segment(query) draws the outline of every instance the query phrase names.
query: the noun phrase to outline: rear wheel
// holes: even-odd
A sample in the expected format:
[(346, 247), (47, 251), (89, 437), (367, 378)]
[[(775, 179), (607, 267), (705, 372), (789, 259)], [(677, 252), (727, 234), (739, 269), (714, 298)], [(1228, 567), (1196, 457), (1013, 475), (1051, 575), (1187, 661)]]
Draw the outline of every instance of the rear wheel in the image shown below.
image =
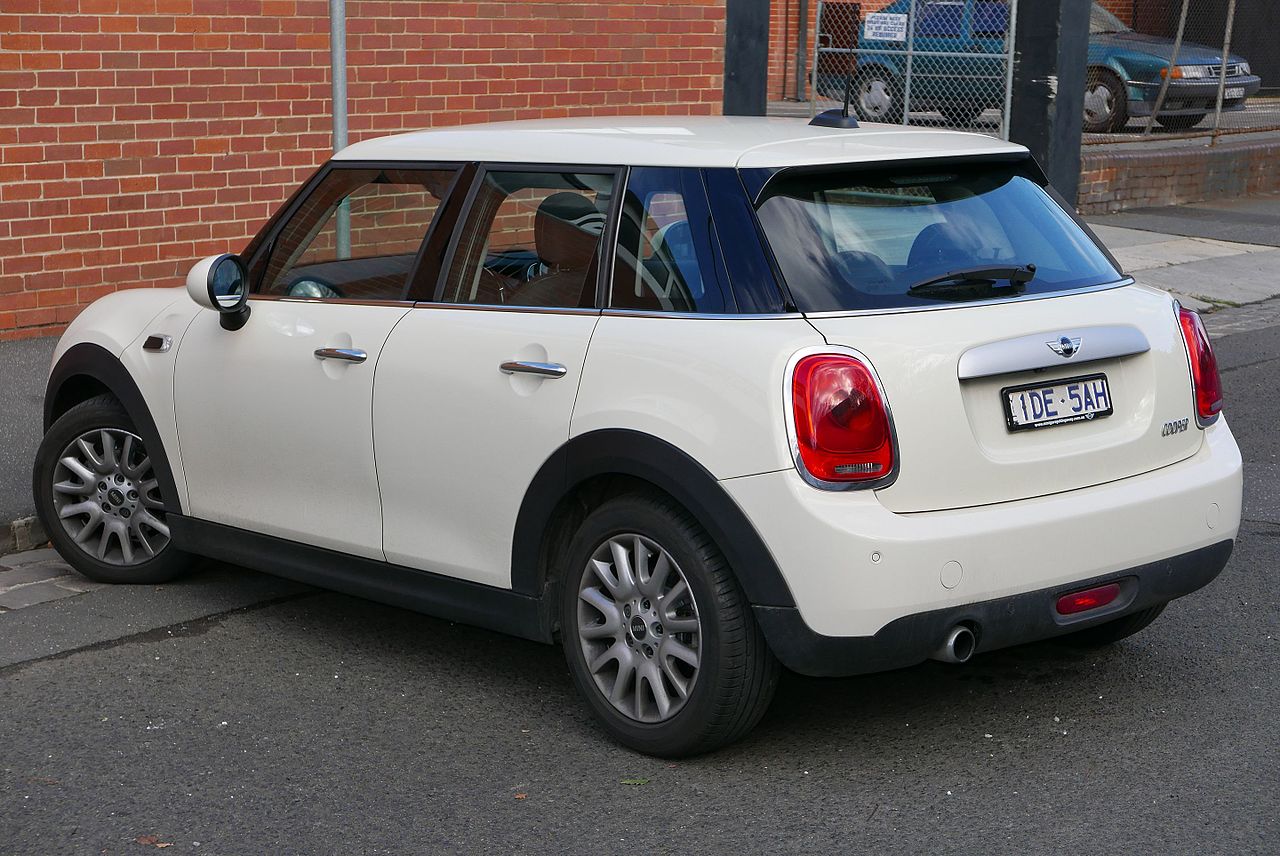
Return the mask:
[(1201, 113), (1200, 114), (1182, 115), (1157, 116), (1157, 122), (1163, 127), (1172, 131), (1183, 131), (1191, 129), (1201, 123), (1205, 118), (1207, 114)]
[(1122, 81), (1115, 73), (1107, 69), (1090, 69), (1087, 76), (1086, 90), (1084, 102), (1084, 131), (1091, 133), (1112, 133), (1122, 131), (1128, 122), (1127, 92)]
[(631, 493), (606, 502), (585, 519), (567, 550), (568, 571), (563, 582), (560, 629), (566, 658), (577, 688), (607, 730), (622, 743), (641, 752), (666, 757), (682, 757), (712, 750), (742, 737), (760, 720), (772, 698), (780, 667), (769, 651), (747, 601), (719, 550), (690, 514), (667, 497)]
[(111, 583), (156, 583), (172, 579), (191, 568), (193, 558), (173, 547), (154, 464), (126, 411), (114, 398), (103, 395), (78, 404), (61, 416), (47, 432), (37, 452), (32, 484), (39, 512), (55, 548), (76, 570), (93, 580)]
[(1101, 647), (1109, 645), (1131, 636), (1146, 628), (1160, 616), (1168, 604), (1162, 603), (1154, 606), (1093, 627), (1071, 633), (1060, 637), (1060, 641), (1071, 646), (1084, 648)]
[(857, 71), (852, 90), (852, 101), (858, 118), (864, 122), (901, 123), (903, 118), (903, 95), (901, 83), (898, 78), (879, 66), (871, 66)]

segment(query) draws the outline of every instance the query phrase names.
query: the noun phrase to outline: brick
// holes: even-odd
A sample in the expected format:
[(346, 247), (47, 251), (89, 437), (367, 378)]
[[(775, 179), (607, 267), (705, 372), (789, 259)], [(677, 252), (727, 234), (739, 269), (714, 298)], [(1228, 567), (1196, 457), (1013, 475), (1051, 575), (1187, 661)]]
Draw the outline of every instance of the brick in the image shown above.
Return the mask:
[[(0, 340), (59, 330), (81, 305), (121, 281), (144, 286), (167, 284), (181, 272), (170, 260), (217, 248), (214, 242), (244, 240), (327, 155), (329, 143), (327, 7), (316, 0), (152, 0), (127, 4), (122, 0), (5, 0), (0, 19), (0, 240), (25, 240), (16, 253), (0, 254)], [(713, 113), (720, 98), (724, 0), (660, 0), (642, 5), (362, 0), (349, 20), (351, 123), (353, 140), (405, 129), (498, 118), (629, 112)]]

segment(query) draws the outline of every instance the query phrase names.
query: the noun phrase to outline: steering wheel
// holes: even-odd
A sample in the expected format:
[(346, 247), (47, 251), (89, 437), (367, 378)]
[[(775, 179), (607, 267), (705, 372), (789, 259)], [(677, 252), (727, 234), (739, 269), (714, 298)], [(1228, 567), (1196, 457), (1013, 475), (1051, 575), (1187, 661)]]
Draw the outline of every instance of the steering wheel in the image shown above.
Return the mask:
[(287, 296), (299, 298), (320, 299), (339, 299), (344, 296), (336, 287), (317, 278), (308, 276), (297, 280), (290, 284), (287, 290)]

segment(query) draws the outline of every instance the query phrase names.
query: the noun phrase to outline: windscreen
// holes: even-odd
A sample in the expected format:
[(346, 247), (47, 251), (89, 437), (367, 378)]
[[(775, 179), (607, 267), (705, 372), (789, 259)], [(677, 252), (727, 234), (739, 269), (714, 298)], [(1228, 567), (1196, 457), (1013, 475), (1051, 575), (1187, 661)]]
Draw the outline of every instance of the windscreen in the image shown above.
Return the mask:
[(757, 206), (759, 221), (792, 296), (803, 312), (904, 308), (1048, 293), (1116, 282), (1122, 277), (1105, 253), (1060, 205), (1016, 164), (967, 163), (921, 165), (872, 170), (844, 168), (782, 173), (770, 179)]

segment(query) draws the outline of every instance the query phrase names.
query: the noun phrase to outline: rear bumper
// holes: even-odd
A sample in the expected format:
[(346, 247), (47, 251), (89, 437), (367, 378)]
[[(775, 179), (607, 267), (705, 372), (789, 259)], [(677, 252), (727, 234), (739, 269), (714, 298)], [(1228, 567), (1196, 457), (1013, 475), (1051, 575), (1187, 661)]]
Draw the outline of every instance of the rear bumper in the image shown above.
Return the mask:
[[(1224, 418), (1206, 429), (1201, 447), (1192, 457), (1152, 472), (1086, 488), (1035, 498), (954, 510), (901, 514), (886, 510), (872, 491), (830, 492), (809, 487), (793, 469), (721, 481), (770, 550), (792, 596), (793, 612), (816, 638), (872, 639), (894, 622), (935, 614), (950, 617), (977, 604), (1003, 602), (1026, 594), (1079, 589), (1092, 579), (1111, 579), (1235, 539), (1240, 524), (1242, 483), (1240, 452)], [(761, 614), (765, 627), (786, 625), (789, 619)], [(988, 640), (1003, 638), (995, 626), (984, 627)], [(906, 661), (918, 661), (921, 655), (913, 652)]]
[[(976, 629), (977, 653), (1050, 638), (1100, 624), (1188, 594), (1210, 583), (1223, 569), (1232, 551), (1233, 541), (1226, 540), (1186, 553), (1118, 572), (1003, 598), (908, 615), (892, 621), (871, 637), (837, 637), (820, 635), (809, 628), (796, 608), (755, 606), (755, 613), (775, 655), (788, 668), (810, 676), (845, 676), (908, 667), (928, 659), (955, 626), (962, 623)], [(1059, 616), (1054, 608), (1058, 598), (1068, 593), (1112, 582), (1121, 583), (1121, 596), (1107, 607), (1077, 616)]]

